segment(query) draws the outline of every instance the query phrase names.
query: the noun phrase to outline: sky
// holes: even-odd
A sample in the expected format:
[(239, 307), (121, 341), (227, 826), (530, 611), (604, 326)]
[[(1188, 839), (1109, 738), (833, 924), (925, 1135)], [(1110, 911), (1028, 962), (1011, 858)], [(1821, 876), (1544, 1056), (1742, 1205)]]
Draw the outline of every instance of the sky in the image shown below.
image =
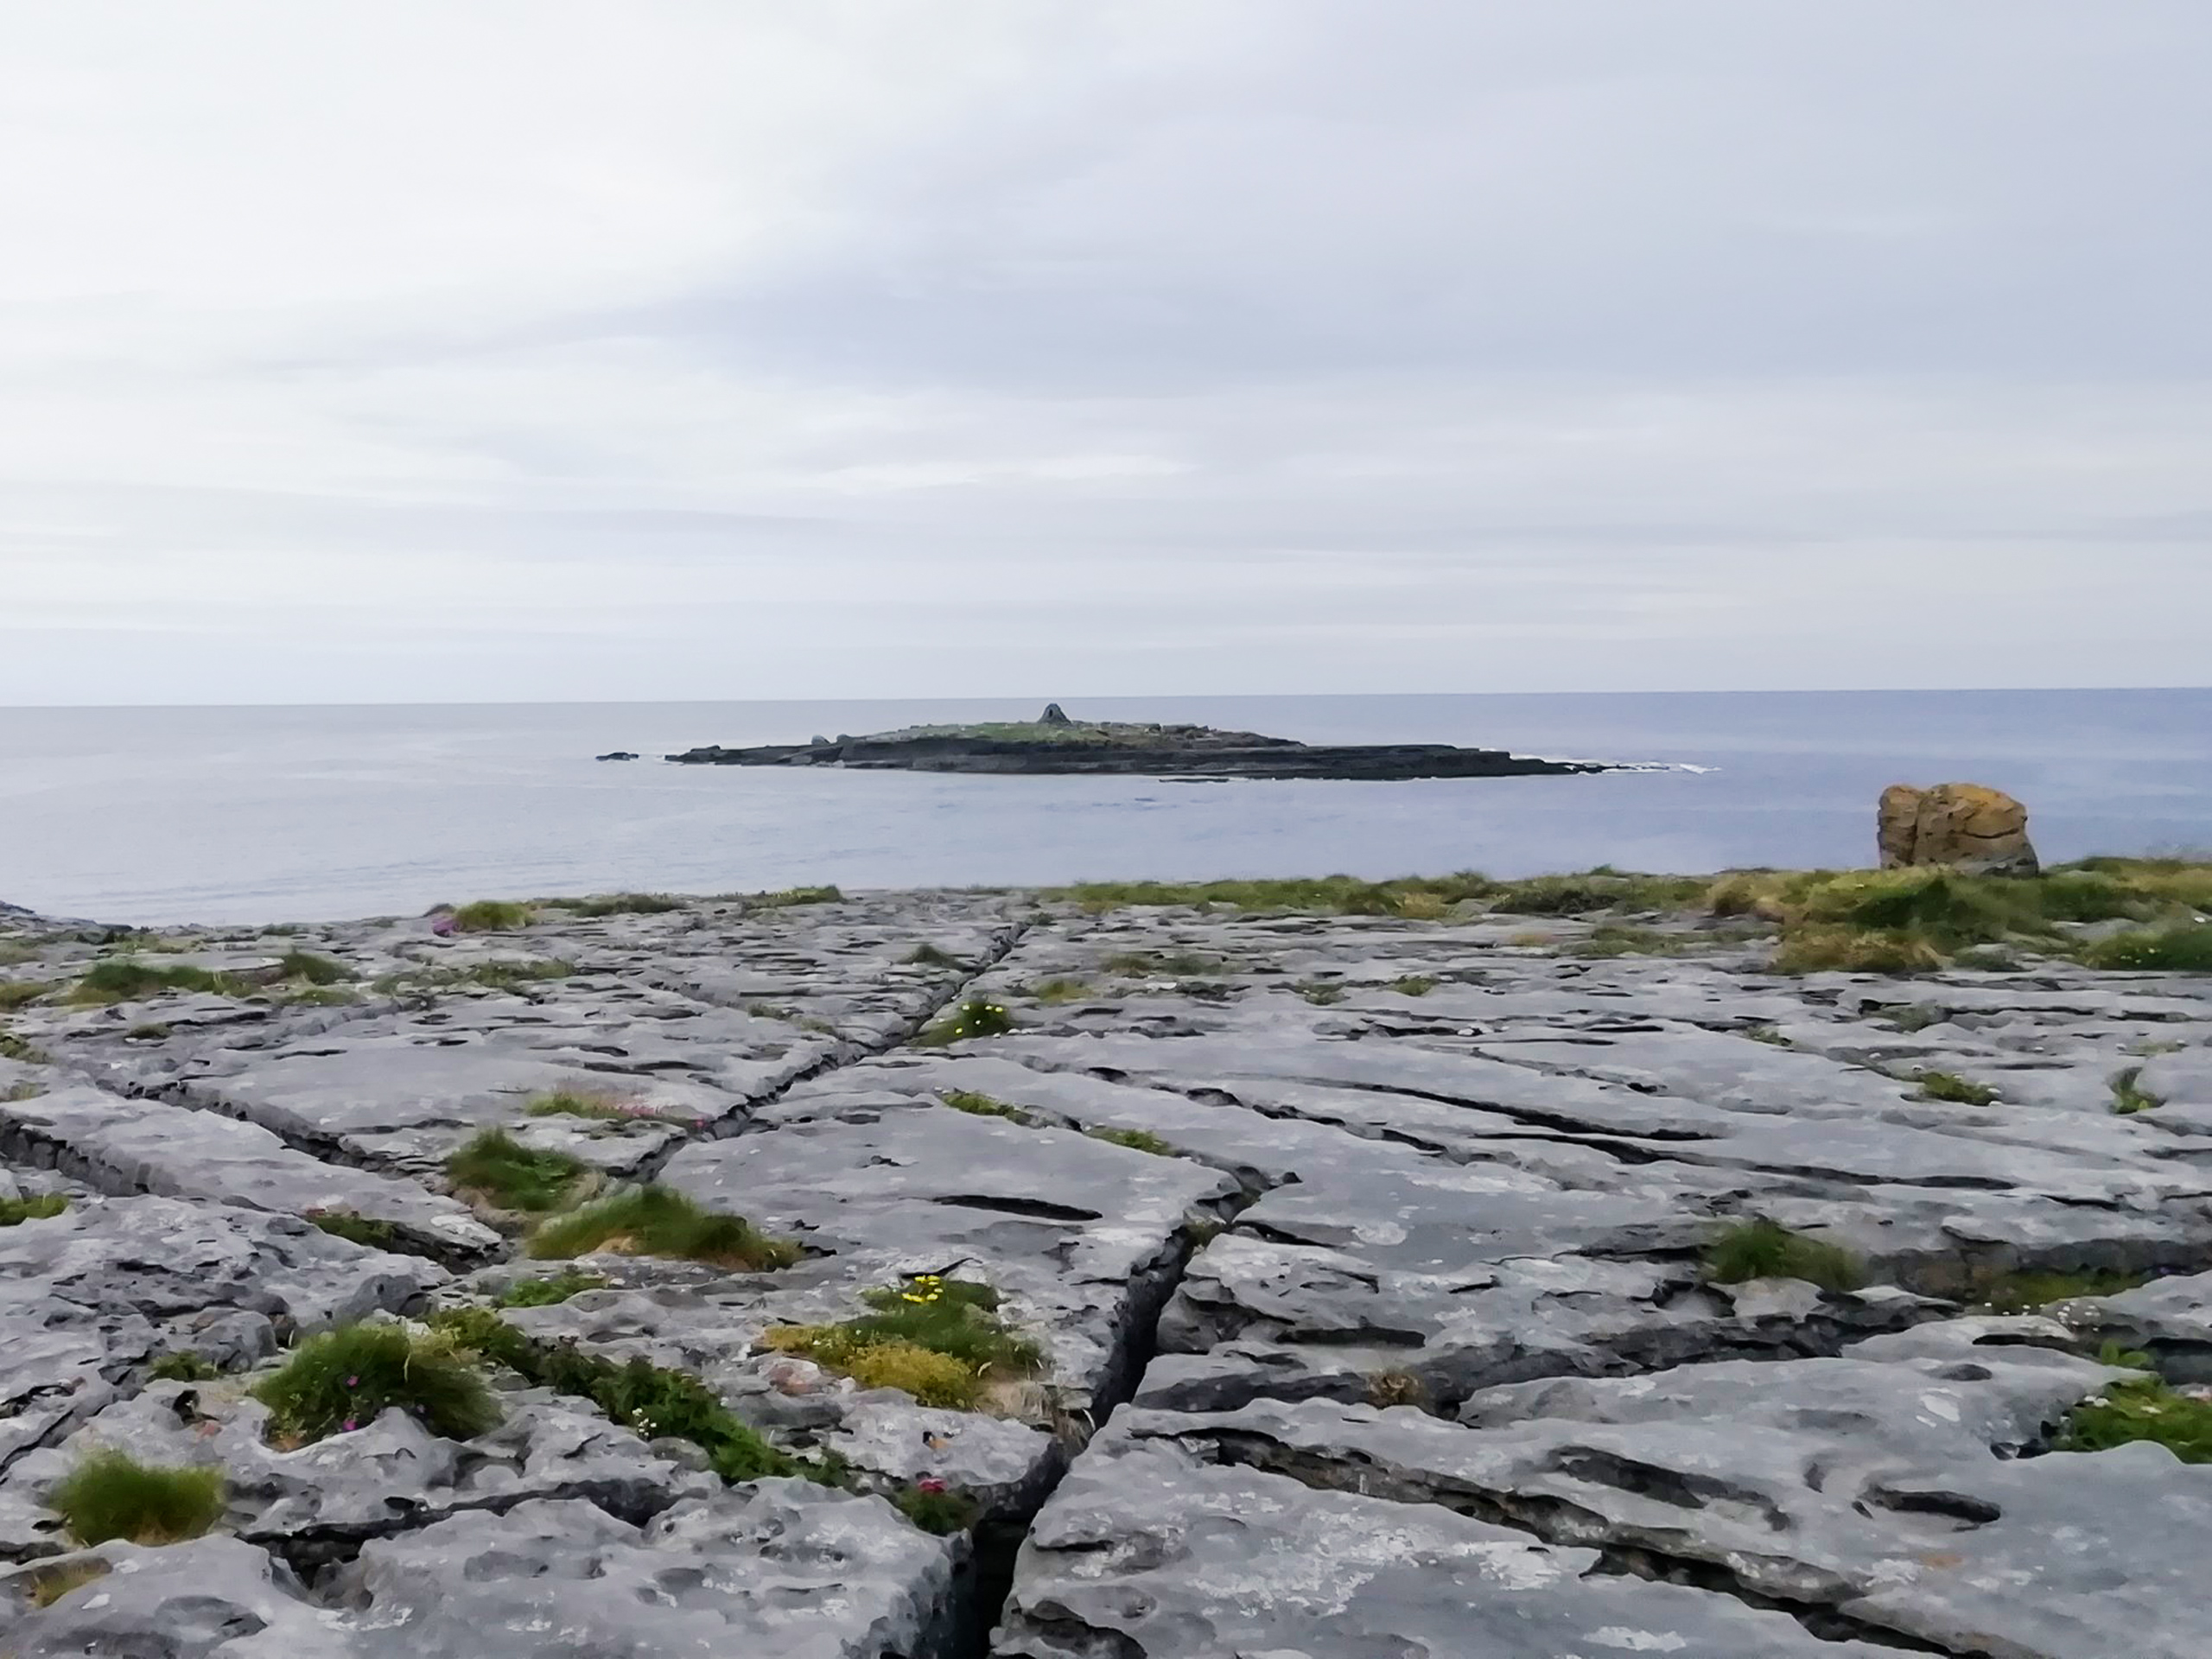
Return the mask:
[(2201, 0), (332, 0), (0, 3), (0, 705), (2172, 684), (2212, 682), (2212, 8)]

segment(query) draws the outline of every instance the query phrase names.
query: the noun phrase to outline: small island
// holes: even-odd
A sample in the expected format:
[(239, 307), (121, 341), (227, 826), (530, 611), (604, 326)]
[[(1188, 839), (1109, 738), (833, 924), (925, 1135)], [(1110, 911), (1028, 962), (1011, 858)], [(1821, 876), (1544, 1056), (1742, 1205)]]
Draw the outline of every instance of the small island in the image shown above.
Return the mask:
[(1294, 740), (1188, 724), (1076, 721), (1053, 703), (1036, 721), (917, 727), (860, 736), (816, 737), (805, 744), (728, 748), (702, 746), (665, 759), (685, 765), (806, 766), (1021, 774), (1117, 774), (1204, 780), (1301, 779), (1379, 780), (1580, 773), (1610, 770), (1602, 763), (1554, 760), (1443, 744), (1310, 745)]

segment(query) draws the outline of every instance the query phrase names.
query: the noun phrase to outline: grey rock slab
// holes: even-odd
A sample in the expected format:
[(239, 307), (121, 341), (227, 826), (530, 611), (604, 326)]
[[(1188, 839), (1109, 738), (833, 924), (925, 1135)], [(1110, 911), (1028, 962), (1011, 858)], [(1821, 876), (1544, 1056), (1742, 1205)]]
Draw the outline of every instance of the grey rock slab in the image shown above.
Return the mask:
[(19, 1102), (0, 1102), (0, 1146), (16, 1156), (49, 1164), (118, 1196), (145, 1192), (300, 1216), (338, 1211), (385, 1222), (441, 1257), (483, 1256), (499, 1247), (500, 1237), (453, 1199), (432, 1195), (411, 1182), (327, 1163), (294, 1149), (269, 1130), (245, 1122), (143, 1100), (130, 1100), (79, 1085)]
[(1571, 1041), (1497, 1037), (1477, 1043), (1477, 1053), (1542, 1071), (1616, 1083), (1744, 1112), (1817, 1118), (1880, 1110), (1908, 1100), (1910, 1091), (1886, 1076), (1815, 1055), (1697, 1028), (1673, 1028), (1635, 1033), (1581, 1034)]
[(67, 1562), (40, 1563), (0, 1578), (0, 1640), (10, 1659), (353, 1659), (357, 1650), (334, 1616), (312, 1604), (286, 1564), (236, 1537), (211, 1535), (185, 1543), (154, 1548), (114, 1541), (68, 1557), (69, 1564), (98, 1560), (110, 1570), (42, 1610), (32, 1605), (30, 1592), (41, 1579)]
[(2158, 1054), (2143, 1060), (2134, 1084), (2142, 1092), (2166, 1104), (2212, 1109), (2212, 1049), (2196, 1047), (2180, 1052)]
[(1013, 1591), (992, 1650), (1001, 1659), (1211, 1659), (1232, 1654), (1252, 1659), (1544, 1659), (1672, 1652), (1710, 1659), (1872, 1659), (1887, 1651), (1853, 1642), (1819, 1642), (1783, 1613), (1755, 1611), (1722, 1595), (1599, 1573), (1596, 1550), (1556, 1547), (1446, 1508), (1344, 1491), (1318, 1491), (1279, 1474), (1222, 1465), (1169, 1440), (1135, 1440), (1111, 1432), (1087, 1451), (1039, 1516), (1017, 1560)]

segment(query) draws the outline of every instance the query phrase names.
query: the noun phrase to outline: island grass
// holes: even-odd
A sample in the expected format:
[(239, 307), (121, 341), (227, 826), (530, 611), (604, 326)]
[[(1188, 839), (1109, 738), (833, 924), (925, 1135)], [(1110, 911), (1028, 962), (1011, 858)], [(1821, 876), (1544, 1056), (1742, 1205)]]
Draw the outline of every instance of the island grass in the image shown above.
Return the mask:
[(796, 1243), (764, 1236), (742, 1217), (709, 1212), (683, 1193), (657, 1185), (628, 1188), (542, 1224), (527, 1240), (526, 1253), (536, 1259), (568, 1259), (601, 1251), (691, 1260), (734, 1270), (762, 1271), (788, 1267), (802, 1254)]
[(1144, 1129), (1110, 1128), (1093, 1128), (1083, 1131), (1087, 1136), (1132, 1150), (1157, 1156), (1170, 1157), (1178, 1155), (1174, 1147), (1157, 1134)]
[(2094, 1452), (2143, 1441), (2161, 1445), (2185, 1464), (2212, 1463), (2212, 1402), (2174, 1392), (2156, 1378), (2145, 1376), (2108, 1382), (2101, 1394), (2075, 1407), (2054, 1442), (2056, 1451)]
[(531, 906), (524, 902), (485, 899), (463, 905), (450, 912), (455, 932), (467, 933), (518, 931), (530, 925), (535, 915)]
[(982, 997), (970, 997), (949, 1010), (917, 1035), (915, 1041), (921, 1046), (940, 1046), (960, 1041), (1006, 1034), (1014, 1029), (1014, 1022), (1006, 1007)]
[(1124, 907), (1224, 907), (1249, 912), (1311, 912), (1336, 914), (1399, 915), (1408, 894), (1430, 894), (1447, 906), (1468, 899), (1487, 899), (1500, 885), (1474, 872), (1434, 879), (1409, 878), (1378, 883), (1344, 875), (1283, 880), (1244, 880), (1190, 883), (1140, 882), (1085, 883), (1048, 891), (1048, 897), (1074, 902), (1087, 911), (1100, 912)]
[(1627, 873), (1602, 867), (1581, 874), (1545, 876), (1498, 884), (1489, 896), (1490, 909), (1503, 913), (1568, 917), (1607, 911), (1637, 913), (1685, 910), (1702, 900), (1710, 884), (1708, 878)]
[(1947, 1071), (1925, 1070), (1917, 1076), (1919, 1097), (1926, 1100), (1982, 1107), (1996, 1104), (1999, 1096), (1995, 1089)]
[(430, 992), (473, 984), (490, 989), (520, 994), (530, 985), (575, 976), (579, 971), (575, 963), (563, 960), (505, 960), (474, 963), (459, 968), (429, 965), (384, 976), (373, 982), (372, 988), (379, 994), (403, 995)]
[(1566, 941), (1563, 954), (1585, 959), (1611, 959), (1631, 956), (1686, 957), (1700, 955), (1737, 941), (1733, 936), (1713, 933), (1693, 933), (1608, 924), (1600, 925), (1581, 938)]
[(570, 1268), (554, 1274), (521, 1279), (512, 1284), (494, 1299), (494, 1306), (502, 1308), (531, 1307), (558, 1305), (586, 1291), (606, 1287), (609, 1281), (602, 1275)]
[(422, 1331), (398, 1324), (363, 1322), (342, 1325), (305, 1339), (278, 1369), (256, 1384), (251, 1394), (270, 1409), (271, 1435), (282, 1443), (308, 1444), (366, 1425), (385, 1408), (403, 1410), (417, 1418), (430, 1433), (452, 1440), (467, 1440), (487, 1432), (502, 1420), (502, 1412), (471, 1351), (441, 1330)]
[(1704, 1278), (1712, 1284), (1737, 1284), (1764, 1278), (1791, 1278), (1808, 1281), (1827, 1291), (1854, 1291), (1866, 1282), (1865, 1267), (1853, 1254), (1841, 1247), (1790, 1230), (1763, 1217), (1732, 1224), (1719, 1230), (1707, 1244), (1703, 1259)]
[(119, 1450), (92, 1452), (52, 1489), (47, 1501), (79, 1542), (90, 1547), (117, 1539), (149, 1546), (176, 1543), (204, 1535), (220, 1521), (227, 1500), (223, 1470), (213, 1466), (166, 1466), (142, 1464)]
[(69, 1203), (65, 1195), (54, 1193), (0, 1200), (0, 1227), (12, 1227), (31, 1220), (52, 1218), (64, 1213)]
[(480, 1193), (503, 1210), (540, 1214), (567, 1207), (594, 1173), (591, 1166), (568, 1153), (526, 1147), (500, 1128), (484, 1128), (446, 1158), (444, 1170), (457, 1191)]
[(585, 1351), (570, 1342), (539, 1343), (486, 1307), (441, 1311), (430, 1321), (445, 1342), (514, 1371), (531, 1385), (590, 1401), (613, 1421), (647, 1439), (688, 1440), (705, 1452), (715, 1473), (730, 1483), (813, 1472), (772, 1446), (762, 1436), (736, 1418), (698, 1377), (655, 1365), (640, 1357), (619, 1362)]
[(764, 1344), (779, 1351), (797, 1353), (850, 1376), (864, 1387), (899, 1388), (922, 1404), (963, 1409), (973, 1408), (994, 1378), (1033, 1375), (1043, 1363), (1042, 1350), (999, 1317), (1000, 1295), (992, 1287), (925, 1274), (862, 1294), (870, 1313), (837, 1324), (774, 1327), (763, 1336)]

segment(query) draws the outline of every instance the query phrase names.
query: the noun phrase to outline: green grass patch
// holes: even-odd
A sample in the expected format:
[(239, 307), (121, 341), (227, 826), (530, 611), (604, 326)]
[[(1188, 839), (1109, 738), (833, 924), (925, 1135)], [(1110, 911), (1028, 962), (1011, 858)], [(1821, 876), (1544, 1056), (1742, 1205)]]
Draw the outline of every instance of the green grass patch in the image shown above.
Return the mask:
[(46, 1194), (10, 1199), (0, 1199), (0, 1227), (14, 1226), (29, 1220), (53, 1218), (67, 1211), (68, 1201), (62, 1194)]
[(1969, 1274), (1964, 1293), (1955, 1299), (1968, 1302), (1976, 1312), (2006, 1315), (2024, 1313), (2054, 1303), (2081, 1297), (2117, 1295), (2148, 1282), (2147, 1275), (2093, 1269), (2068, 1270), (2030, 1268), (2007, 1271), (1984, 1271)]
[(787, 1267), (800, 1258), (797, 1244), (762, 1235), (741, 1217), (709, 1212), (677, 1191), (655, 1185), (628, 1188), (542, 1224), (527, 1240), (527, 1254), (537, 1259), (568, 1259), (601, 1250), (694, 1261), (734, 1270), (761, 1271)]
[(221, 1370), (201, 1355), (188, 1351), (177, 1351), (161, 1356), (149, 1366), (148, 1375), (151, 1381), (194, 1382), (212, 1380), (222, 1375)]
[(648, 1439), (669, 1438), (686, 1440), (705, 1451), (716, 1474), (731, 1482), (809, 1472), (733, 1415), (702, 1381), (687, 1373), (657, 1367), (640, 1357), (620, 1363), (587, 1352), (570, 1342), (540, 1344), (486, 1308), (473, 1307), (434, 1313), (431, 1324), (450, 1343), (517, 1372), (529, 1384), (591, 1401), (612, 1421)]
[(2116, 934), (2086, 944), (2079, 952), (2079, 960), (2090, 968), (2111, 971), (2212, 973), (2212, 925), (2193, 924)]
[(2125, 1069), (2111, 1080), (2112, 1110), (2115, 1115), (2130, 1116), (2154, 1109), (2165, 1103), (2162, 1099), (2142, 1090), (2138, 1082), (2142, 1068), (2138, 1066)]
[(533, 906), (523, 902), (486, 899), (465, 904), (451, 912), (454, 931), (467, 933), (518, 931), (529, 925), (534, 918)]
[(1408, 975), (1393, 981), (1390, 988), (1405, 996), (1415, 998), (1424, 997), (1434, 989), (1439, 982), (1433, 977), (1424, 975)]
[(609, 1122), (652, 1118), (658, 1116), (629, 1098), (612, 1091), (562, 1088), (536, 1095), (526, 1103), (525, 1115), (535, 1117), (569, 1116), (593, 1121)]
[(938, 1097), (942, 1103), (954, 1109), (971, 1115), (994, 1116), (1027, 1123), (1029, 1115), (1019, 1108), (982, 1092), (961, 1090), (940, 1090)]
[(0, 982), (0, 1011), (20, 1008), (37, 1000), (54, 988), (50, 982), (21, 980)]
[(254, 1386), (253, 1395), (270, 1408), (271, 1435), (281, 1444), (307, 1444), (366, 1425), (385, 1409), (399, 1409), (416, 1417), (431, 1433), (463, 1441), (485, 1433), (501, 1421), (502, 1412), (472, 1352), (441, 1329), (425, 1332), (396, 1324), (357, 1322), (310, 1337), (296, 1347), (281, 1367)]
[(1926, 1071), (1918, 1075), (1919, 1097), (1926, 1100), (1984, 1107), (1997, 1103), (1999, 1095), (1995, 1089), (1947, 1071)]
[(945, 1046), (955, 1042), (1006, 1034), (1014, 1029), (1014, 1021), (1006, 1007), (982, 997), (971, 997), (947, 1011), (919, 1033), (914, 1041), (924, 1046)]
[(766, 1344), (780, 1351), (802, 1354), (868, 1387), (900, 1388), (924, 1405), (971, 1408), (995, 1378), (1033, 1376), (1043, 1363), (1042, 1350), (999, 1317), (1000, 1295), (988, 1284), (917, 1274), (896, 1287), (863, 1292), (870, 1313), (835, 1325), (776, 1327), (764, 1336)]
[(391, 1222), (364, 1217), (349, 1211), (316, 1211), (308, 1212), (303, 1218), (321, 1231), (370, 1249), (395, 1253), (403, 1252), (399, 1230)]
[(1768, 1219), (1759, 1218), (1734, 1223), (1720, 1230), (1708, 1243), (1703, 1257), (1704, 1276), (1712, 1284), (1735, 1284), (1764, 1278), (1792, 1278), (1806, 1281), (1828, 1291), (1854, 1291), (1866, 1282), (1865, 1267), (1853, 1254), (1841, 1247), (1790, 1230)]
[(1129, 1149), (1158, 1156), (1169, 1157), (1178, 1155), (1173, 1147), (1156, 1134), (1142, 1129), (1109, 1128), (1096, 1128), (1084, 1131), (1085, 1135)]
[(685, 900), (677, 896), (652, 893), (620, 893), (575, 899), (550, 899), (541, 901), (549, 906), (556, 906), (584, 918), (594, 918), (620, 914), (660, 914), (685, 908)]
[(337, 960), (297, 949), (286, 953), (280, 960), (283, 978), (319, 987), (329, 987), (352, 981), (359, 976)]
[(143, 1545), (168, 1545), (205, 1535), (220, 1520), (227, 1500), (222, 1470), (211, 1466), (163, 1466), (142, 1464), (120, 1451), (105, 1450), (90, 1454), (50, 1491), (48, 1506), (61, 1516), (72, 1535), (86, 1547), (119, 1539)]
[(563, 1152), (528, 1148), (499, 1128), (484, 1128), (448, 1157), (443, 1168), (457, 1190), (480, 1193), (501, 1209), (537, 1214), (561, 1209), (575, 1198), (594, 1172), (583, 1160)]
[(1132, 882), (1083, 884), (1049, 891), (1048, 897), (1075, 902), (1089, 912), (1100, 912), (1124, 907), (1182, 906), (1198, 908), (1218, 906), (1249, 912), (1290, 912), (1391, 916), (1406, 915), (1408, 899), (1434, 899), (1444, 908), (1463, 900), (1488, 899), (1500, 890), (1500, 884), (1471, 871), (1439, 878), (1407, 878), (1375, 883), (1346, 875), (1282, 880), (1250, 880), (1191, 883)]
[(844, 896), (836, 886), (829, 885), (796, 887), (738, 896), (752, 908), (784, 908), (842, 901)]
[(1929, 938), (1910, 931), (1827, 925), (1788, 931), (1769, 964), (1774, 973), (1793, 976), (1827, 972), (1903, 976), (1936, 972), (1944, 965), (1944, 955)]
[(237, 998), (249, 995), (257, 988), (236, 976), (188, 964), (150, 965), (129, 957), (116, 957), (97, 963), (72, 988), (67, 1001), (81, 1005), (97, 1005), (143, 1001), (172, 992), (207, 994)]
[(944, 1537), (968, 1530), (979, 1517), (979, 1506), (972, 1498), (946, 1489), (942, 1482), (924, 1480), (902, 1489), (893, 1501), (903, 1516), (919, 1530)]
[(2181, 1461), (2190, 1464), (2212, 1463), (2212, 1402), (2177, 1394), (2154, 1377), (2145, 1376), (2113, 1381), (2097, 1396), (2075, 1406), (2054, 1442), (2055, 1450), (2094, 1452), (2145, 1440), (2164, 1446)]
[(565, 1269), (556, 1274), (521, 1279), (512, 1284), (495, 1299), (494, 1305), (501, 1308), (530, 1307), (557, 1305), (585, 1291), (606, 1287), (609, 1281), (602, 1275), (574, 1269)]

